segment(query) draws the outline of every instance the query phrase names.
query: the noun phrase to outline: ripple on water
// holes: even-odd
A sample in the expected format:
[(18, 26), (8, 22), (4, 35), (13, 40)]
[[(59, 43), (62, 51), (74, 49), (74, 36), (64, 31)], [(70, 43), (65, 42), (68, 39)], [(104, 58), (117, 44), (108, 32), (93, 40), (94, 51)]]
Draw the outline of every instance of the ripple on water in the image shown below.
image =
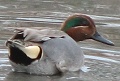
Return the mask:
[(113, 53), (120, 54), (120, 51), (115, 51), (111, 50), (101, 49), (93, 48), (81, 47), (82, 49), (95, 51), (102, 52)]
[(7, 64), (0, 64), (0, 67), (11, 67), (11, 65)]
[(103, 16), (90, 15), (93, 19), (98, 20), (111, 20), (109, 19), (116, 20), (120, 20), (120, 18), (115, 17)]
[(60, 23), (64, 21), (56, 19), (46, 18), (15, 18), (18, 20), (22, 20), (33, 21), (40, 22), (53, 23)]
[(1, 67), (3, 63), (5, 63), (9, 62), (9, 59), (7, 58), (0, 58), (0, 65)]
[(4, 77), (0, 77), (0, 80), (4, 80), (6, 78)]
[(1, 54), (8, 53), (8, 50), (6, 49), (0, 49), (0, 52)]
[(88, 55), (85, 55), (85, 58), (97, 60), (102, 61), (111, 62), (120, 64), (120, 61), (117, 61), (112, 59), (101, 57)]
[(0, 6), (0, 9), (4, 9), (9, 7), (4, 6)]

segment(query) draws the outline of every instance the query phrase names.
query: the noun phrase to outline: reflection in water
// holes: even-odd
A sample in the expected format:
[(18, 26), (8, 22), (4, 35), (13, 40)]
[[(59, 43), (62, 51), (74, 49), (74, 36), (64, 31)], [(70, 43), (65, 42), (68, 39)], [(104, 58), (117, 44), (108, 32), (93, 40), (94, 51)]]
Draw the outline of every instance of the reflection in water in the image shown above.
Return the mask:
[(50, 81), (50, 78), (47, 76), (39, 76), (35, 75), (37, 76), (33, 75), (30, 75), (22, 73), (16, 73), (12, 72), (10, 73), (9, 73), (5, 79), (5, 81), (19, 81), (17, 80), (26, 81)]
[[(119, 81), (120, 79), (120, 63), (119, 65), (120, 57), (120, 31), (119, 33), (120, 27), (120, 11), (119, 7), (120, 3), (120, 0), (75, 0), (77, 1), (71, 0), (8, 0), (1, 0), (0, 3), (0, 80), (9, 81), (20, 81), (18, 80), (25, 81), (75, 81)], [(85, 65), (89, 67), (90, 67), (90, 71), (86, 73), (81, 72), (80, 74), (76, 73), (67, 73), (61, 76), (40, 76), (32, 75), (21, 73), (16, 73), (12, 72), (12, 68), (10, 64), (9, 65), (8, 55), (8, 51), (7, 51), (5, 46), (5, 42), (12, 34), (11, 30), (20, 27), (49, 27), (53, 27), (59, 29), (60, 29), (60, 23), (64, 21), (64, 19), (74, 13), (83, 13), (93, 18), (96, 24), (97, 28), (97, 29), (102, 35), (108, 39), (109, 39), (115, 43), (114, 47), (109, 46), (90, 40), (84, 41), (79, 43), (84, 51), (86, 55), (85, 56)]]
[[(79, 73), (67, 73), (62, 75), (52, 76), (46, 76), (34, 75), (30, 75), (23, 73), (16, 73), (12, 72), (10, 73), (9, 73), (5, 79), (5, 81), (19, 81), (17, 80), (26, 81), (69, 81), (78, 80), (83, 81), (79, 79), (82, 79), (79, 77)], [(72, 78), (71, 76), (72, 74)]]

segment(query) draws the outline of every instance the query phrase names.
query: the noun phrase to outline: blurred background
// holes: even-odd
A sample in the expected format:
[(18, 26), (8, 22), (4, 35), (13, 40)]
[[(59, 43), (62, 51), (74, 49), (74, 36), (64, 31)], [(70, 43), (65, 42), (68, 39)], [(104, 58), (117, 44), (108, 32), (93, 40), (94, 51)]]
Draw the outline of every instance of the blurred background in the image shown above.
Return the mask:
[[(24, 80), (35, 81), (76, 81), (120, 81), (120, 29), (120, 0), (0, 0), (0, 80), (3, 81), (26, 81)], [(98, 32), (106, 38), (114, 42), (115, 46), (110, 46), (97, 42), (93, 40), (86, 40), (78, 43), (84, 52), (85, 54), (85, 65), (89, 67), (90, 67), (90, 71), (86, 73), (77, 74), (67, 74), (63, 76), (40, 76), (30, 75), (22, 73), (14, 73), (10, 64), (9, 65), (8, 55), (8, 51), (6, 47), (5, 46), (5, 41), (10, 38), (13, 33), (13, 29), (20, 27), (33, 28), (45, 27), (49, 27), (53, 28), (60, 29), (61, 25), (62, 22), (69, 16), (76, 13), (80, 13), (85, 14), (91, 17), (94, 21), (96, 25), (97, 29)]]

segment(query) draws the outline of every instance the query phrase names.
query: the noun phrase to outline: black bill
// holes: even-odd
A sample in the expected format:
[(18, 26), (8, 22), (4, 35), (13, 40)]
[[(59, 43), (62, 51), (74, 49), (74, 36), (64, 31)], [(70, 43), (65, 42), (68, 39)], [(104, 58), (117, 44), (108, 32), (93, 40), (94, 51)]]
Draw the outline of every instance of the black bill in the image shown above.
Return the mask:
[(107, 39), (103, 37), (97, 32), (92, 36), (92, 39), (103, 43), (109, 45), (114, 46), (114, 43)]

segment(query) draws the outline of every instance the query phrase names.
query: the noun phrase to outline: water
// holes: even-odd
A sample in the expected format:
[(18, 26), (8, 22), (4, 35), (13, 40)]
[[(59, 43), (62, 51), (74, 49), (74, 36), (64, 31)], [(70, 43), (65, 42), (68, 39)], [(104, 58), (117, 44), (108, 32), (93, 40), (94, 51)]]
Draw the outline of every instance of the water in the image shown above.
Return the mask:
[[(120, 31), (119, 33), (120, 27), (120, 8), (119, 10), (120, 1), (118, 0), (75, 0), (77, 1), (71, 0), (8, 0), (0, 0), (0, 80), (3, 81), (55, 81), (120, 81)], [(59, 76), (43, 76), (31, 75), (23, 73), (14, 73), (7, 56), (8, 56), (8, 52), (6, 47), (5, 46), (5, 42), (13, 33), (13, 29), (20, 27), (38, 28), (39, 27), (49, 27), (59, 29), (61, 24), (69, 15), (73, 14), (76, 13), (82, 13), (88, 15), (92, 18), (93, 18), (96, 24), (97, 29), (99, 33), (108, 39), (114, 42), (116, 46), (110, 46), (102, 44), (93, 40), (86, 40), (78, 43), (84, 52), (85, 54), (85, 66), (89, 67), (90, 71), (85, 73), (84, 72), (78, 73), (67, 73), (63, 75)]]

